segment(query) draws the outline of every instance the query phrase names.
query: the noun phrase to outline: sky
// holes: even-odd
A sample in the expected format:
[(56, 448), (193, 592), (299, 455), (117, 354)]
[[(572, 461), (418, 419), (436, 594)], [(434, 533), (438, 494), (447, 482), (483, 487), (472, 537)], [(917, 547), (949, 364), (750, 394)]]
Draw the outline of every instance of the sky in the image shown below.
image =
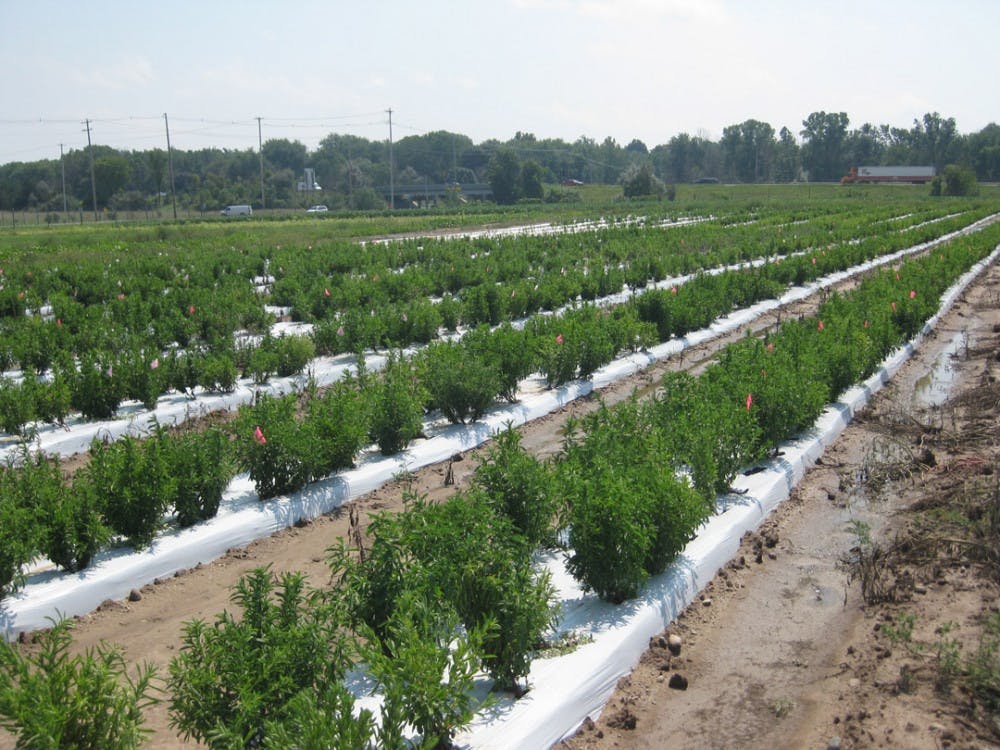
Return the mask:
[(311, 150), (334, 131), (379, 140), (393, 139), (443, 130), (469, 136), (476, 144), (489, 139), (510, 140), (518, 131), (542, 138), (613, 140), (623, 146), (637, 138), (652, 148), (683, 132), (717, 140), (725, 127), (754, 118), (798, 135), (810, 112), (847, 112), (852, 129), (867, 122), (909, 128), (928, 111), (955, 119), (959, 133), (971, 133), (1000, 120), (999, 0), (489, 0), (239, 0), (0, 0), (0, 163), (59, 158), (60, 151), (87, 147), (86, 119), (93, 143), (125, 150), (166, 148), (166, 115), (173, 149), (257, 149), (259, 137), (299, 140)]

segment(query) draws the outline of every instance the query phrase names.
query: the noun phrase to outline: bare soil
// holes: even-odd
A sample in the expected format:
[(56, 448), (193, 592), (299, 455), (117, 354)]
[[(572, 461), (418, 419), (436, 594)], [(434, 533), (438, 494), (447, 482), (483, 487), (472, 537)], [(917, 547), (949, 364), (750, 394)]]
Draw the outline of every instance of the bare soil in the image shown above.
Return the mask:
[[(906, 530), (908, 505), (998, 469), (997, 398), (980, 398), (971, 409), (955, 402), (925, 413), (914, 403), (914, 393), (955, 334), (962, 333), (964, 346), (955, 359), (955, 395), (995, 386), (1000, 366), (1000, 271), (995, 264), (964, 296), (912, 360), (806, 476), (796, 491), (743, 546), (696, 601), (668, 631), (683, 638), (679, 656), (667, 649), (666, 635), (655, 639), (632, 675), (624, 679), (601, 715), (559, 746), (566, 749), (693, 747), (703, 748), (826, 747), (835, 736), (843, 747), (995, 747), (1000, 730), (968, 712), (968, 699), (956, 686), (948, 696), (930, 689), (926, 659), (917, 662), (903, 647), (888, 646), (880, 631), (903, 611), (915, 613), (919, 639), (933, 640), (935, 624), (947, 619), (959, 624), (955, 632), (972, 650), (984, 614), (998, 609), (997, 568), (956, 555), (913, 570), (907, 580), (902, 562), (887, 577), (902, 601), (867, 605), (840, 562), (857, 541), (845, 528), (852, 518), (866, 521), (879, 541)], [(305, 572), (316, 586), (329, 581), (324, 551), (348, 533), (348, 512), (341, 510), (230, 552), (220, 559), (142, 587), (127, 600), (105, 602), (97, 611), (79, 618), (75, 627), (76, 648), (83, 649), (104, 641), (120, 644), (130, 660), (155, 663), (163, 676), (180, 643), (183, 623), (195, 618), (210, 620), (230, 605), (230, 591), (239, 578), (257, 566)], [(745, 335), (740, 331), (639, 374), (521, 428), (523, 446), (542, 456), (558, 452), (567, 418), (654, 388), (663, 372), (672, 369), (700, 369), (725, 342)], [(876, 494), (870, 483), (874, 441), (884, 437), (926, 444), (936, 460), (932, 467), (909, 461), (901, 475)], [(475, 452), (425, 469), (409, 477), (409, 488), (433, 498), (446, 497), (467, 483), (477, 462)], [(396, 481), (355, 502), (364, 528), (372, 512), (400, 510), (404, 485)], [(175, 737), (164, 702), (147, 713), (152, 748), (192, 747)], [(918, 672), (912, 693), (895, 689), (904, 662)], [(784, 317), (807, 313), (819, 300), (814, 298), (779, 313)], [(777, 324), (779, 315), (770, 315), (751, 326), (755, 334)], [(12, 738), (0, 730), (0, 748), (14, 747)], [(686, 690), (668, 687), (675, 673), (683, 680)], [(455, 485), (444, 485), (450, 469)]]

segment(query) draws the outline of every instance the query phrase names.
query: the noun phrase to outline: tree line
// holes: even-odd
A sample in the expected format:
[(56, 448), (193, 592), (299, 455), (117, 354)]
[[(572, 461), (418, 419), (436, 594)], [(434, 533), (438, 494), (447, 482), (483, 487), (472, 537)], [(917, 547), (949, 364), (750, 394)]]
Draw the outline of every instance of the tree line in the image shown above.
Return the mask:
[[(128, 152), (103, 145), (70, 151), (62, 158), (0, 165), (0, 210), (45, 212), (90, 211), (95, 201), (100, 210), (158, 210), (175, 198), (186, 210), (214, 211), (226, 204), (245, 203), (260, 208), (262, 193), (266, 208), (297, 208), (323, 202), (332, 208), (373, 209), (386, 205), (382, 189), (392, 181), (397, 185), (491, 182), (497, 202), (543, 198), (542, 184), (569, 181), (615, 184), (638, 171), (666, 184), (712, 181), (748, 183), (837, 181), (854, 165), (934, 165), (940, 173), (947, 164), (958, 164), (973, 172), (979, 181), (1000, 181), (1000, 125), (991, 123), (976, 133), (959, 134), (954, 119), (928, 112), (908, 129), (868, 123), (852, 129), (846, 112), (811, 112), (797, 133), (753, 119), (727, 126), (718, 140), (683, 132), (652, 148), (636, 138), (624, 146), (609, 137), (600, 142), (584, 136), (572, 142), (520, 132), (505, 142), (493, 138), (476, 144), (468, 136), (444, 131), (408, 136), (392, 144), (393, 167), (390, 174), (390, 144), (353, 135), (331, 133), (312, 151), (299, 141), (272, 139), (264, 142), (261, 150), (208, 148), (190, 151), (155, 149)], [(312, 169), (320, 189), (300, 190), (305, 168)]]

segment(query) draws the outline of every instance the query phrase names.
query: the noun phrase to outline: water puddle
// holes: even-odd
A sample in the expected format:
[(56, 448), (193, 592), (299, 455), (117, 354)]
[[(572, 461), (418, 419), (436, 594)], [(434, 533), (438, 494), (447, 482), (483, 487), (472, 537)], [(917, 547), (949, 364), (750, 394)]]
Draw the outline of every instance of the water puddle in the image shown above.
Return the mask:
[(947, 399), (955, 382), (957, 371), (955, 365), (955, 356), (965, 344), (966, 332), (956, 332), (939, 354), (930, 371), (918, 380), (915, 385), (913, 395), (913, 405), (918, 408), (928, 408), (942, 405)]

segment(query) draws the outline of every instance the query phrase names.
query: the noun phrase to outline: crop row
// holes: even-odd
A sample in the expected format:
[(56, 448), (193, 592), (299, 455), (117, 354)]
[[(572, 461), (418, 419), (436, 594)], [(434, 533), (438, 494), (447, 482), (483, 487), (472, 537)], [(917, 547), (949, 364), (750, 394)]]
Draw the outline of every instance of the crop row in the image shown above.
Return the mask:
[[(645, 244), (651, 256), (667, 235), (629, 227), (596, 237), (599, 254), (578, 258), (569, 272), (552, 273), (540, 260), (534, 274), (509, 283), (480, 278), (463, 287), (460, 296), (408, 297), (406, 302), (381, 300), (378, 309), (370, 308), (378, 295), (363, 291), (365, 284), (377, 284), (377, 276), (353, 279), (352, 308), (326, 310), (306, 340), (264, 337), (240, 342), (232, 336), (236, 329), (264, 330), (270, 319), (256, 293), (249, 294), (232, 267), (215, 264), (201, 273), (185, 272), (180, 287), (166, 283), (180, 271), (162, 256), (149, 259), (154, 265), (128, 278), (129, 292), (119, 291), (104, 303), (91, 302), (51, 303), (48, 318), (34, 316), (10, 318), (6, 341), (8, 362), (18, 361), (23, 371), (21, 380), (0, 380), (0, 428), (14, 435), (37, 421), (60, 423), (73, 412), (91, 420), (111, 417), (122, 401), (135, 400), (151, 409), (165, 392), (232, 391), (241, 376), (262, 384), (269, 376), (299, 373), (313, 356), (432, 341), (444, 330), (486, 322), (494, 324), (551, 306), (619, 291), (628, 280), (627, 265), (613, 249), (620, 244)], [(925, 224), (917, 214), (902, 219), (921, 234), (892, 232), (881, 222), (861, 241), (857, 221), (842, 219), (839, 229), (834, 217), (822, 217), (819, 234), (853, 239), (826, 243), (823, 248), (853, 247), (852, 257), (868, 258), (921, 239), (932, 238), (972, 220), (976, 213)], [(772, 240), (765, 247), (758, 227), (754, 239), (746, 235), (725, 253), (709, 248), (726, 233), (702, 234), (700, 247), (684, 251), (685, 237), (664, 248), (658, 268), (643, 267), (641, 282), (672, 272), (701, 268), (721, 257), (759, 257), (776, 249)], [(312, 278), (310, 294), (322, 305), (333, 304), (329, 286), (313, 289), (318, 284), (333, 284), (329, 265), (325, 276), (317, 277), (313, 254), (300, 252), (286, 260), (308, 270), (290, 278)], [(533, 251), (549, 256), (556, 250), (537, 242), (524, 248), (506, 247), (488, 252), (494, 263), (522, 261)], [(810, 277), (801, 264), (787, 264), (783, 280), (797, 283)], [(438, 250), (470, 249), (464, 243), (439, 243)], [(416, 291), (405, 285), (386, 299), (393, 300)], [(387, 288), (407, 274), (386, 274)], [(74, 287), (74, 296), (89, 298)], [(813, 270), (830, 268), (825, 261)], [(769, 227), (770, 236), (783, 230)], [(590, 268), (603, 263), (600, 273)], [(525, 269), (517, 265), (511, 276)]]
[[(712, 512), (717, 493), (725, 492), (737, 472), (812, 424), (824, 406), (844, 388), (872, 373), (887, 354), (913, 336), (938, 306), (941, 294), (958, 276), (1000, 243), (1000, 224), (949, 242), (923, 257), (874, 274), (847, 295), (832, 295), (812, 317), (786, 322), (775, 334), (730, 345), (701, 376), (669, 375), (655, 399), (602, 409), (570, 426), (562, 455), (546, 464), (525, 453), (513, 431), (502, 432), (477, 469), (471, 487), (436, 505), (414, 496), (403, 513), (376, 516), (364, 541), (358, 533), (329, 554), (334, 586), (308, 591), (301, 575), (255, 571), (241, 581), (232, 597), (237, 614), (221, 613), (213, 623), (189, 622), (165, 685), (171, 718), (181, 735), (216, 747), (304, 745), (317, 736), (339, 747), (400, 747), (408, 723), (428, 745), (445, 744), (471, 717), (478, 702), (471, 691), (475, 671), (484, 670), (499, 689), (520, 692), (533, 659), (557, 618), (550, 580), (530, 564), (537, 546), (563, 549), (570, 572), (588, 589), (615, 603), (633, 597), (648, 577), (660, 573)], [(282, 453), (266, 453), (269, 446), (295, 440), (295, 430), (311, 422), (288, 400), (267, 400), (237, 417), (233, 434), (239, 452), (256, 451), (264, 466), (283, 462)], [(363, 659), (383, 699), (381, 718), (357, 707), (343, 683), (354, 659)], [(356, 398), (369, 376), (362, 372), (357, 388), (349, 381), (338, 385), (329, 398)], [(65, 627), (57, 627), (41, 649), (65, 649)], [(22, 727), (40, 712), (35, 706), (11, 725)], [(7, 691), (37, 684), (11, 678)], [(148, 685), (153, 675), (142, 671), (134, 684)], [(353, 410), (335, 402), (327, 416)], [(38, 674), (60, 660), (39, 660)], [(124, 451), (117, 444), (96, 450)]]
[[(413, 359), (392, 356), (379, 377), (363, 372), (320, 394), (311, 389), (304, 397), (264, 398), (242, 410), (225, 440), (216, 429), (171, 439), (165, 430), (156, 428), (150, 441), (127, 438), (115, 446), (94, 441), (89, 464), (66, 489), (56, 460), (24, 454), (21, 467), (11, 465), (2, 476), (8, 488), (1, 527), (11, 537), (1, 562), (0, 590), (16, 586), (22, 566), (40, 553), (67, 570), (84, 568), (98, 549), (113, 538), (141, 548), (151, 542), (168, 513), (182, 526), (213, 516), (230, 477), (237, 471), (247, 471), (262, 499), (293, 492), (318, 478), (350, 466), (369, 439), (386, 455), (401, 451), (421, 432), (424, 415), (437, 409), (452, 423), (476, 421), (497, 399), (514, 400), (519, 383), (532, 372), (541, 371), (550, 387), (590, 375), (617, 355), (703, 327), (723, 313), (774, 296), (787, 286), (855, 264), (866, 257), (864, 243), (849, 243), (812, 255), (793, 257), (748, 270), (698, 276), (682, 287), (648, 292), (608, 312), (586, 304), (559, 317), (535, 316), (520, 331), (506, 324), (494, 329), (482, 325), (457, 342), (435, 341)], [(309, 340), (292, 337), (281, 340), (284, 347), (301, 351), (300, 362), (308, 361)], [(792, 406), (772, 409), (786, 417), (805, 401), (799, 397)], [(102, 390), (92, 385), (86, 392), (96, 399)], [(192, 467), (207, 467), (203, 479)]]
[[(148, 442), (129, 437), (115, 446), (94, 441), (89, 463), (69, 488), (64, 487), (57, 460), (24, 454), (21, 467), (11, 465), (2, 475), (7, 487), (3, 528), (9, 536), (0, 577), (2, 590), (16, 585), (22, 566), (40, 553), (67, 570), (84, 568), (98, 549), (114, 537), (137, 547), (148, 545), (170, 512), (182, 527), (214, 515), (227, 482), (236, 471), (247, 471), (262, 499), (292, 492), (321, 477), (351, 465), (369, 439), (385, 454), (397, 453), (421, 432), (423, 415), (436, 409), (455, 424), (477, 420), (497, 399), (514, 400), (518, 384), (531, 372), (542, 371), (549, 386), (588, 376), (624, 350), (632, 350), (701, 328), (721, 314), (777, 294), (787, 285), (849, 266), (864, 258), (863, 243), (850, 243), (813, 255), (794, 257), (749, 270), (697, 277), (681, 288), (650, 291), (609, 312), (585, 305), (559, 318), (536, 316), (520, 331), (506, 324), (494, 329), (479, 327), (457, 342), (436, 341), (411, 360), (393, 355), (379, 377), (364, 372), (321, 393), (311, 390), (303, 397), (265, 398), (243, 409), (224, 440), (217, 428), (172, 439), (159, 427)], [(799, 396), (789, 406), (768, 408), (786, 419), (809, 400)], [(177, 477), (196, 478), (205, 484), (189, 488)], [(718, 487), (698, 480), (700, 490), (710, 496)], [(207, 476), (189, 470), (204, 466)], [(914, 304), (901, 299), (900, 304), (909, 310)], [(285, 344), (308, 343), (292, 337)]]

